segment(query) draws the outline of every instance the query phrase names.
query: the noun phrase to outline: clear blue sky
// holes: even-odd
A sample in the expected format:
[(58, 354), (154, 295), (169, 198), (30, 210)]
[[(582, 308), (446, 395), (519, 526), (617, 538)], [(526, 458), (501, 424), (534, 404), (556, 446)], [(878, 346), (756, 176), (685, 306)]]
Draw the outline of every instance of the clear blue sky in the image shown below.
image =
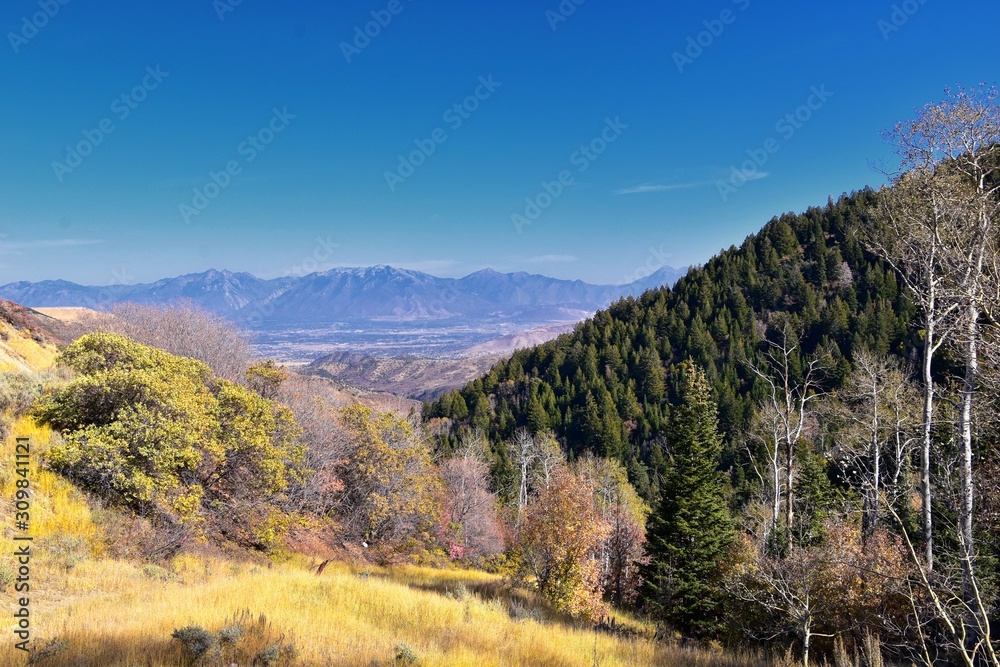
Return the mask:
[[(894, 2), (782, 3), (742, 0), (683, 3), (585, 1), (569, 16), (558, 15), (560, 0), (491, 3), (445, 0), (290, 2), (187, 0), (158, 1), (8, 0), (0, 9), (0, 73), (4, 100), (0, 108), (0, 282), (62, 278), (93, 284), (145, 281), (214, 267), (274, 276), (302, 267), (387, 263), (454, 277), (488, 266), (600, 282), (621, 282), (650, 265), (698, 263), (752, 233), (775, 214), (825, 204), (828, 196), (882, 182), (869, 163), (890, 157), (878, 133), (956, 83), (996, 82), (998, 2), (933, 0)], [(717, 185), (750, 158), (748, 150), (766, 158), (723, 197)], [(435, 151), (411, 174), (398, 163), (420, 140)], [(211, 171), (225, 184), (206, 205), (193, 192), (210, 184)], [(529, 224), (515, 225), (511, 215), (532, 214), (525, 199), (549, 205)], [(676, 62), (691, 38), (705, 45), (689, 62)], [(385, 26), (367, 26), (375, 38), (354, 41), (376, 11)], [(579, 153), (579, 147), (613, 138), (601, 155)], [(798, 110), (805, 122), (777, 122)], [(459, 114), (452, 108), (478, 93)], [(81, 144), (86, 156), (66, 155)], [(549, 201), (542, 182), (559, 195)]]

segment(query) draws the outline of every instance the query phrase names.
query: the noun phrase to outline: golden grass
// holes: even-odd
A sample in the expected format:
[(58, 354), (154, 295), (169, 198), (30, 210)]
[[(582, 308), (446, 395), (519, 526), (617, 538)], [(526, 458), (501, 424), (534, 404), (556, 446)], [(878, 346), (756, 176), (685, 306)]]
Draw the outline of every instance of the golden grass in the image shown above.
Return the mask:
[(58, 353), (56, 346), (48, 344), (41, 344), (8, 324), (0, 322), (0, 330), (7, 335), (7, 340), (0, 340), (0, 371), (44, 371), (53, 367)]
[[(267, 567), (189, 554), (178, 555), (163, 569), (101, 557), (100, 533), (85, 497), (67, 481), (39, 467), (38, 456), (48, 445), (53, 433), (26, 418), (14, 425), (12, 437), (0, 444), (0, 497), (9, 502), (16, 487), (6, 462), (13, 460), (14, 436), (30, 437), (34, 447), (32, 528), (36, 549), (32, 572), (31, 608), (34, 646), (55, 639), (67, 642), (65, 650), (35, 663), (43, 667), (162, 667), (187, 664), (181, 645), (170, 638), (173, 630), (193, 624), (217, 633), (238, 613), (264, 614), (278, 634), (284, 634), (301, 650), (296, 666), (394, 664), (398, 646), (405, 644), (418, 656), (420, 666), (515, 667), (637, 667), (642, 665), (724, 667), (755, 667), (757, 662), (665, 646), (652, 641), (650, 625), (618, 613), (616, 623), (631, 630), (628, 638), (579, 627), (541, 612), (538, 600), (524, 591), (507, 591), (499, 577), (484, 572), (406, 567), (364, 569), (333, 563), (319, 577), (305, 556), (293, 556), (284, 563)], [(13, 648), (10, 619), (1, 622), (0, 665), (24, 665), (25, 655)], [(13, 549), (11, 503), (1, 503), (0, 549), (7, 554)], [(90, 555), (70, 560), (58, 546), (66, 538), (89, 546)]]
[[(293, 563), (261, 569), (225, 561), (182, 556), (173, 562), (174, 579), (163, 581), (136, 565), (111, 561), (92, 561), (81, 564), (65, 577), (60, 596), (48, 596), (34, 608), (36, 638), (43, 640), (58, 638), (69, 643), (64, 651), (37, 664), (56, 666), (102, 666), (142, 664), (151, 667), (183, 664), (183, 651), (170, 637), (174, 629), (195, 624), (216, 632), (240, 610), (265, 615), (274, 627), (292, 638), (300, 651), (299, 665), (372, 665), (375, 659), (391, 665), (399, 644), (406, 643), (426, 666), (445, 665), (484, 667), (599, 665), (603, 667), (651, 665), (739, 666), (752, 663), (665, 647), (644, 638), (626, 639), (562, 623), (512, 619), (505, 597), (488, 598), (447, 596), (423, 586), (466, 584), (471, 589), (498, 581), (485, 573), (408, 568), (361, 573), (345, 565), (330, 565), (321, 577)], [(16, 664), (17, 655), (10, 646), (0, 646), (0, 664)]]
[[(0, 499), (9, 500), (14, 496), (17, 477), (13, 468), (14, 456), (16, 437), (29, 437), (32, 450), (32, 458), (28, 478), (34, 493), (31, 503), (30, 522), (31, 526), (29, 534), (37, 540), (45, 540), (61, 536), (79, 538), (88, 542), (92, 549), (99, 549), (98, 531), (85, 495), (67, 480), (40, 466), (40, 455), (48, 448), (53, 434), (48, 427), (38, 425), (31, 418), (21, 418), (15, 424), (9, 437), (0, 446), (0, 458), (4, 463), (0, 468)], [(7, 519), (4, 528), (8, 528), (11, 508), (6, 502), (0, 516)], [(10, 541), (7, 536), (0, 530), (0, 542), (5, 554)]]

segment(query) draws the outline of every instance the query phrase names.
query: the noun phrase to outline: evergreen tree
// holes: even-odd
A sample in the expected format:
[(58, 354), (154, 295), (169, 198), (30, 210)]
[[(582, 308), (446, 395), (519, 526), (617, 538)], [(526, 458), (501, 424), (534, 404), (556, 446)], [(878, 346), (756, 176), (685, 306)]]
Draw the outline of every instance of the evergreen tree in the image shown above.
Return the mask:
[(709, 637), (720, 628), (719, 590), (715, 585), (720, 563), (733, 539), (733, 526), (724, 494), (724, 479), (718, 468), (722, 450), (722, 439), (718, 429), (717, 411), (705, 373), (689, 361), (679, 365), (681, 405), (673, 411), (669, 428), (671, 452), (657, 510), (650, 518), (647, 529), (648, 551), (652, 562), (646, 567), (644, 596), (648, 605), (677, 630), (690, 637)]

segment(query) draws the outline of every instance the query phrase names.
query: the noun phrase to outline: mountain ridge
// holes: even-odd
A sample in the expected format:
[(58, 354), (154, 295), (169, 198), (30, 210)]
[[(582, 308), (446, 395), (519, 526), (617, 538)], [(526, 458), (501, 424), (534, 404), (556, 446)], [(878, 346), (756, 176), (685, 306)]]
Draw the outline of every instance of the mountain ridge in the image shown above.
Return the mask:
[(526, 272), (501, 273), (492, 269), (484, 269), (460, 278), (442, 278), (423, 272), (382, 264), (365, 267), (339, 267), (303, 276), (263, 279), (249, 273), (214, 269), (133, 285), (87, 286), (64, 280), (20, 281), (0, 286), (0, 297), (35, 307), (86, 307), (98, 309), (124, 301), (153, 304), (185, 299), (227, 318), (252, 324), (264, 321), (341, 321), (383, 319), (399, 320), (513, 318), (542, 321), (573, 321), (624, 296), (635, 296), (651, 288), (673, 283), (687, 271), (665, 266), (649, 276), (624, 285), (595, 285), (579, 280), (564, 280)]

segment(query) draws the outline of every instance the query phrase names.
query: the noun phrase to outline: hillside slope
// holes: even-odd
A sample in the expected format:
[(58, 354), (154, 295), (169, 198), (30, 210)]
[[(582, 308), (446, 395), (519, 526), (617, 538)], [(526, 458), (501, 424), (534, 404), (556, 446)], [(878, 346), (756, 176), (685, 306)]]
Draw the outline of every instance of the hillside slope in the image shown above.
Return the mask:
[[(244, 552), (229, 558), (200, 542), (176, 555), (145, 562), (132, 554), (137, 544), (160, 540), (138, 516), (97, 503), (68, 480), (43, 466), (46, 452), (60, 437), (28, 417), (2, 416), (11, 433), (0, 439), (0, 457), (14, 461), (15, 437), (29, 438), (33, 452), (30, 466), (32, 558), (30, 567), (31, 663), (56, 667), (107, 667), (252, 664), (296, 666), (397, 664), (501, 666), (641, 666), (761, 667), (759, 661), (670, 646), (654, 640), (652, 625), (621, 614), (615, 614), (617, 633), (580, 626), (552, 613), (537, 595), (509, 589), (500, 575), (471, 571), (329, 563), (318, 571), (319, 560), (290, 553), (275, 561)], [(37, 377), (53, 364), (57, 350), (37, 313), (11, 303), (0, 303), (0, 361), (20, 373)], [(7, 555), (15, 552), (14, 500), (20, 478), (11, 466), (0, 466), (0, 549)], [(186, 627), (191, 637), (201, 631), (234, 637), (217, 656), (195, 661), (173, 634)], [(24, 664), (29, 657), (10, 641), (0, 644), (0, 665)], [(0, 595), (12, 594), (15, 576), (11, 559), (0, 559)], [(314, 386), (302, 390), (320, 393)]]
[(419, 400), (432, 400), (446, 391), (459, 387), (490, 369), (497, 362), (505, 358), (503, 354), (485, 355), (459, 359), (437, 359), (417, 357), (379, 357), (361, 353), (337, 352), (321, 357), (303, 369), (303, 373), (336, 380), (351, 386), (377, 391), (386, 392)]
[(53, 364), (57, 351), (57, 344), (64, 342), (64, 326), (58, 321), (33, 310), (12, 302), (0, 300), (0, 371), (17, 371), (29, 373), (49, 369)]
[(863, 250), (857, 233), (867, 222), (876, 194), (868, 188), (822, 208), (777, 217), (740, 246), (723, 251), (704, 266), (690, 271), (675, 286), (647, 292), (638, 298), (622, 299), (552, 342), (517, 353), (459, 391), (449, 393), (424, 409), (425, 419), (451, 419), (451, 429), (441, 444), (447, 449), (460, 428), (476, 425), (488, 431), (495, 446), (494, 474), (510, 474), (504, 444), (518, 426), (526, 426), (535, 431), (552, 428), (574, 456), (589, 450), (624, 461), (634, 484), (648, 497), (652, 495), (666, 456), (664, 436), (672, 398), (672, 367), (689, 357), (706, 370), (718, 400), (723, 429), (730, 432), (744, 424), (752, 409), (755, 381), (745, 362), (787, 323), (801, 338), (803, 355), (822, 347), (829, 350), (836, 367), (828, 381), (834, 387), (847, 374), (854, 351), (863, 346), (879, 352), (909, 352), (913, 309), (889, 268)]

